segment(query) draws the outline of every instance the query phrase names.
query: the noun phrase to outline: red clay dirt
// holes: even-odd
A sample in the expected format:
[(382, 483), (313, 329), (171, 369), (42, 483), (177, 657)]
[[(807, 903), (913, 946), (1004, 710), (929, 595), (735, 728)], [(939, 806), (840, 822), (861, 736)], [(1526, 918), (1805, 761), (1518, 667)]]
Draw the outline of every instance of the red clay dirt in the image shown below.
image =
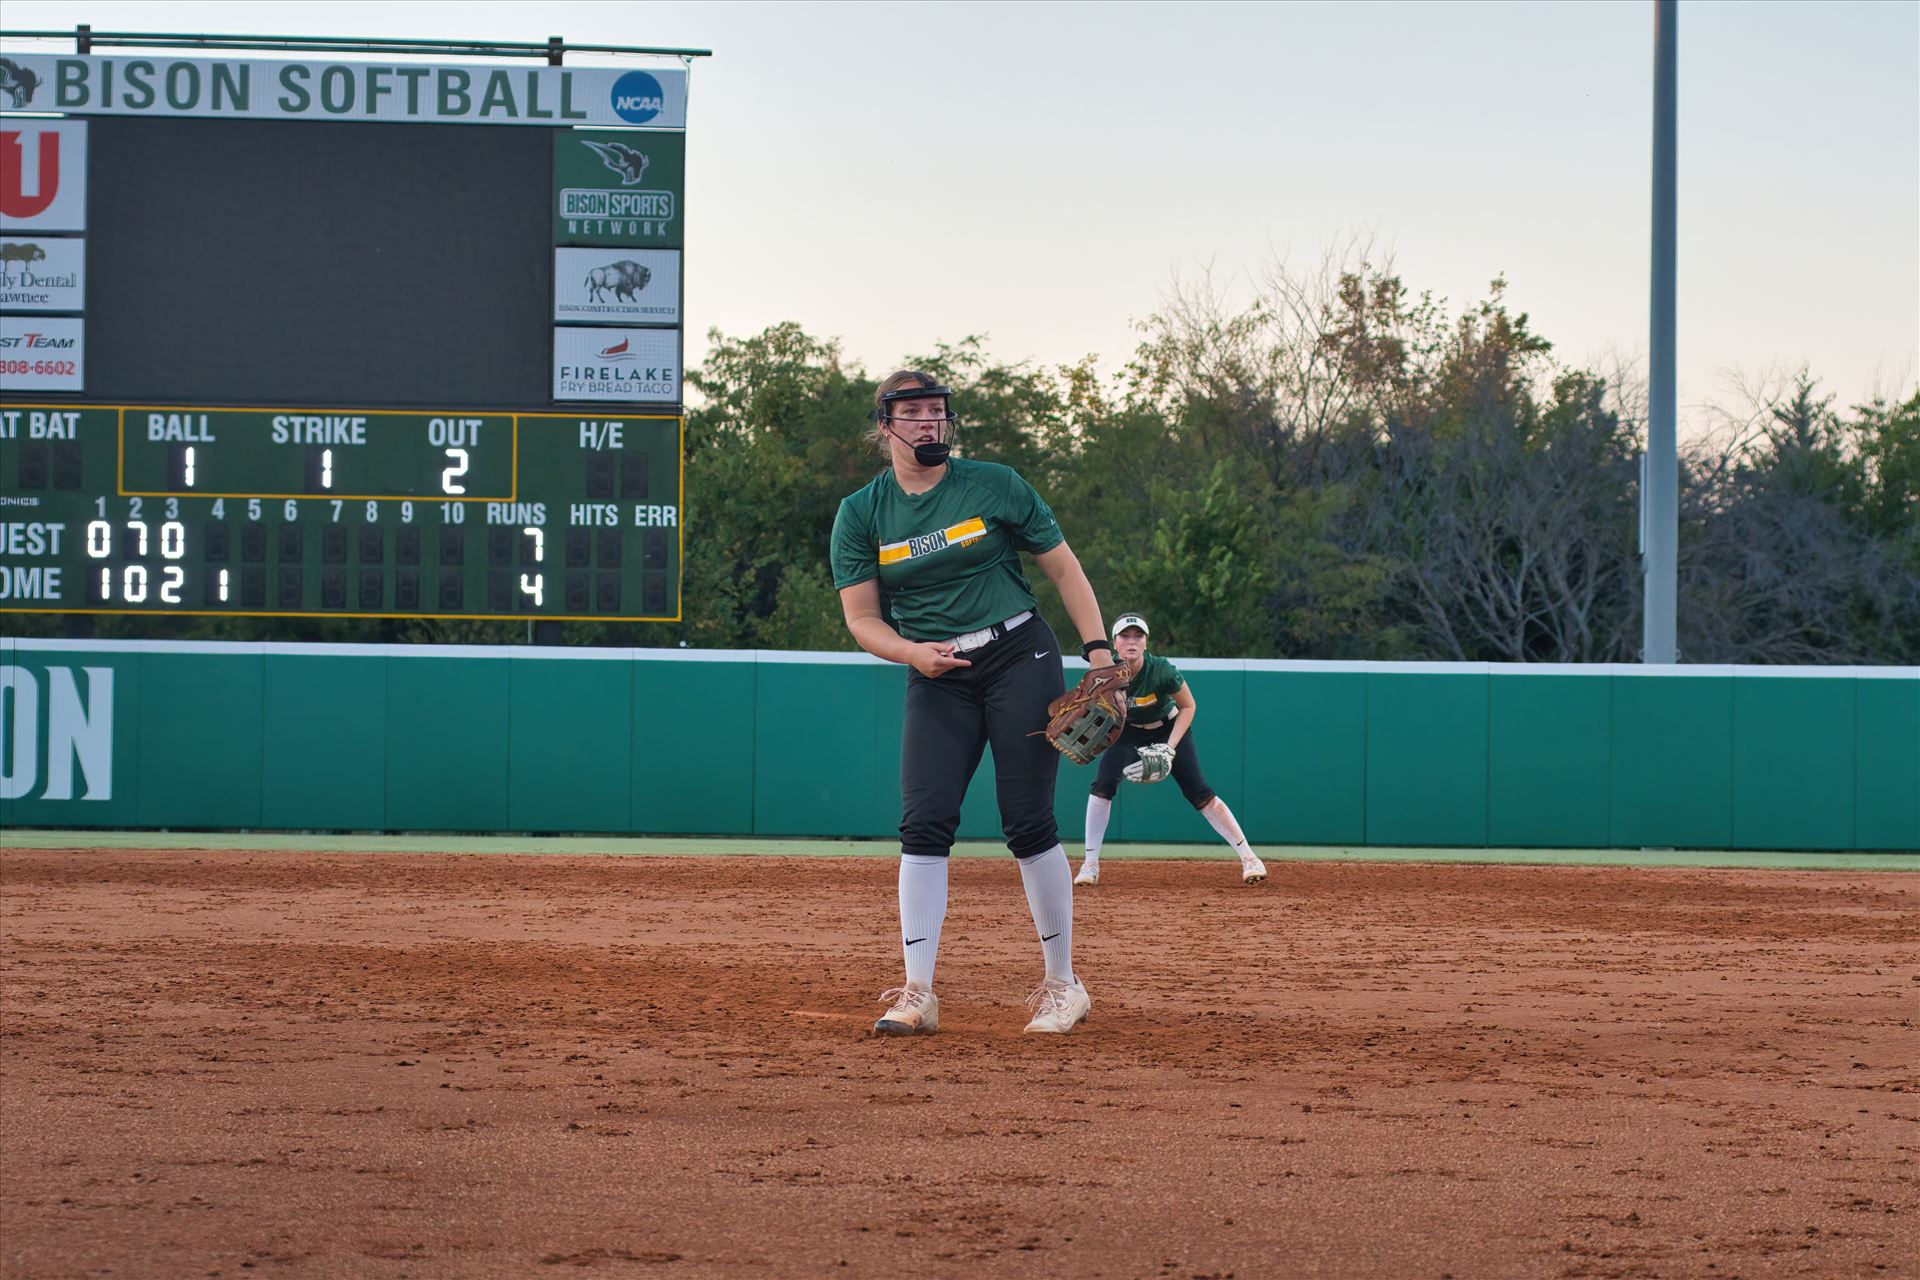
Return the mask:
[(1276, 862), (1264, 888), (1242, 888), (1233, 863), (1111, 863), (1078, 901), (1076, 963), (1094, 999), (1091, 1021), (1071, 1037), (1021, 1036), (1039, 953), (1012, 861), (957, 860), (938, 976), (943, 1030), (925, 1039), (870, 1039), (878, 991), (898, 981), (893, 862), (879, 859), (533, 857), (10, 850), (1, 855), (0, 1274), (10, 1277), (1006, 1276), (1763, 1277), (1920, 1276), (1920, 878), (1916, 875)]

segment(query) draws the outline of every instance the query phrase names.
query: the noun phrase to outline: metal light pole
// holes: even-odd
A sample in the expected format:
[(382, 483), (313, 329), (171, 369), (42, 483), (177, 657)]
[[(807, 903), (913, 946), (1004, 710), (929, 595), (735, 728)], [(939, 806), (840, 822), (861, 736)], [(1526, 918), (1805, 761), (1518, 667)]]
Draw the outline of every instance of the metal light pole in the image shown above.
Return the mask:
[(1655, 51), (1652, 200), (1652, 262), (1647, 452), (1642, 473), (1643, 663), (1676, 662), (1677, 531), (1677, 467), (1675, 385), (1677, 0), (1655, 0)]

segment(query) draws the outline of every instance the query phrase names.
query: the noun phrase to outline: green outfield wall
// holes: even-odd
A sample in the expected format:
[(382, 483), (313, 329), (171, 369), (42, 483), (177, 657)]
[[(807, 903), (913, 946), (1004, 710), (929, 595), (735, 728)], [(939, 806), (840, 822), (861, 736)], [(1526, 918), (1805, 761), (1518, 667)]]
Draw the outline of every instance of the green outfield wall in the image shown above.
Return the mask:
[[(0, 825), (9, 826), (890, 837), (896, 829), (904, 669), (858, 655), (706, 651), (0, 640)], [(1179, 660), (1199, 705), (1193, 734), (1207, 775), (1256, 843), (1437, 846), (1920, 850), (1920, 668), (1663, 667)], [(1170, 784), (1123, 787), (1109, 838), (1160, 842), (1210, 840), (1211, 832)], [(989, 761), (965, 799), (962, 838), (998, 837)], [(1057, 809), (1064, 834), (1079, 836), (1091, 771), (1062, 763)]]

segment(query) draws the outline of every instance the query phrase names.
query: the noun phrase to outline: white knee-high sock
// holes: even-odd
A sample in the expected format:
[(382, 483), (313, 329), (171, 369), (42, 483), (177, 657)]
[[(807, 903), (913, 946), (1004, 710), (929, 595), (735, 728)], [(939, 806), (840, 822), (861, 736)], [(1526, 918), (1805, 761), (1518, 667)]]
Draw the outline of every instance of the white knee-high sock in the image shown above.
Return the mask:
[(1044, 853), (1018, 861), (1029, 906), (1043, 950), (1047, 980), (1070, 981), (1074, 978), (1071, 959), (1073, 894), (1071, 869), (1063, 847), (1057, 844)]
[(1111, 799), (1090, 794), (1087, 805), (1086, 817), (1085, 856), (1088, 861), (1097, 861), (1101, 850), (1110, 816)]
[(1230, 845), (1243, 861), (1251, 859), (1254, 854), (1234, 816), (1224, 800), (1217, 797), (1200, 811), (1212, 827)]
[(948, 900), (948, 857), (903, 854), (900, 867), (898, 893), (907, 982), (919, 988), (931, 990), (940, 935)]

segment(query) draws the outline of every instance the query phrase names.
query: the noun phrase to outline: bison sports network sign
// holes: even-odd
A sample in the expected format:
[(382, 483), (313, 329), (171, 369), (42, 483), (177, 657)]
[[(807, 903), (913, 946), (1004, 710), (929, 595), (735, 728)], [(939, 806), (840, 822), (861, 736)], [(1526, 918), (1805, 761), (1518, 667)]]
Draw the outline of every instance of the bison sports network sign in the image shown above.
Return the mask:
[(0, 106), (10, 110), (89, 115), (621, 127), (685, 129), (688, 75), (681, 68), (503, 67), (320, 61), (10, 54), (0, 60)]
[(561, 138), (554, 152), (555, 244), (563, 245), (620, 246), (678, 248), (685, 244), (681, 211), (685, 162), (685, 139), (682, 133), (582, 131)]

